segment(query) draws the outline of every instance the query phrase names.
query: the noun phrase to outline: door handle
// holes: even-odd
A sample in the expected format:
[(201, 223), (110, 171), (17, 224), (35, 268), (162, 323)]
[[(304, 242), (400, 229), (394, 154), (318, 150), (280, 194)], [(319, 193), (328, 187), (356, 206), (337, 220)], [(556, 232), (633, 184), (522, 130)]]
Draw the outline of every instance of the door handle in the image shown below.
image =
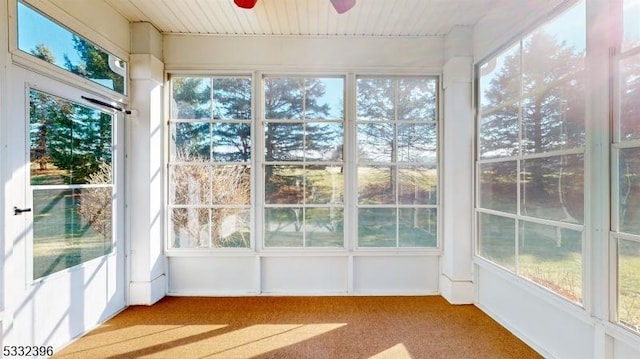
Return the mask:
[(22, 209), (15, 206), (14, 205), (13, 211), (14, 209), (14, 215), (20, 215), (24, 212), (31, 212), (32, 209), (30, 208), (24, 208)]

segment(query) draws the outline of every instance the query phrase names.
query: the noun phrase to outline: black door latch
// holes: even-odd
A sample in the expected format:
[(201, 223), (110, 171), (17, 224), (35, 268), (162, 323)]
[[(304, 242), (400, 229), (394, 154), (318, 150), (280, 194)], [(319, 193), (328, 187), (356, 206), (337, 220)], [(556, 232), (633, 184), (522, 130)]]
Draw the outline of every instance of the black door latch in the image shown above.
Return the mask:
[(24, 212), (31, 212), (32, 209), (30, 208), (26, 208), (22, 209), (14, 206), (14, 215), (20, 215)]

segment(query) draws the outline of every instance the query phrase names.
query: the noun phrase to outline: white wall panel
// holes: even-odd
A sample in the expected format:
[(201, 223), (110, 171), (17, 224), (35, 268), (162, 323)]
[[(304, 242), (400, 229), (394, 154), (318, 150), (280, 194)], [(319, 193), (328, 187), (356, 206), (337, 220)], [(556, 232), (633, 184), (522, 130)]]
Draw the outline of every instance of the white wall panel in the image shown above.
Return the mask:
[(632, 345), (624, 341), (614, 339), (613, 346), (613, 359), (623, 359), (636, 358), (640, 358), (640, 347), (638, 344)]
[(167, 35), (164, 38), (164, 59), (167, 70), (186, 69), (216, 69), (221, 68), (229, 70), (248, 69), (254, 70), (266, 67), (278, 67), (285, 71), (298, 70), (302, 68), (312, 71), (324, 69), (338, 69), (342, 70), (376, 68), (400, 69), (409, 72), (440, 71), (443, 56), (442, 51), (443, 39), (439, 37), (350, 38), (344, 37), (297, 37), (277, 36), (267, 37)]
[(169, 294), (191, 295), (244, 295), (255, 294), (258, 286), (257, 277), (257, 260), (252, 256), (204, 256), (199, 257), (169, 257)]
[(438, 293), (439, 262), (438, 256), (358, 256), (353, 258), (353, 291), (357, 294), (434, 294)]
[[(590, 322), (586, 312), (582, 314), (577, 314), (581, 310), (570, 303), (564, 303), (553, 295), (544, 293), (537, 295), (534, 290), (526, 290), (523, 285), (516, 282), (523, 279), (510, 278), (508, 274), (496, 272), (499, 270), (476, 266), (477, 305), (504, 326), (546, 357), (555, 358), (594, 358), (594, 324)], [(559, 302), (553, 304), (554, 299)]]
[(291, 256), (270, 256), (261, 258), (261, 284), (263, 293), (300, 294), (332, 294), (347, 293), (348, 285), (348, 259), (345, 255), (341, 257)]

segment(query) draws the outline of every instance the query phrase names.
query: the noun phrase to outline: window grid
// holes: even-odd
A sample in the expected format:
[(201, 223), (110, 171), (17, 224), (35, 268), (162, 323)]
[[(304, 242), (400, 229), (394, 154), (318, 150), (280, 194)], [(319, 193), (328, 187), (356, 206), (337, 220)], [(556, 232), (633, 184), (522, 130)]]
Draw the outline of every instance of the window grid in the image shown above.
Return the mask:
[(615, 71), (614, 76), (614, 122), (611, 148), (612, 158), (611, 185), (612, 200), (611, 223), (611, 234), (615, 279), (615, 309), (612, 316), (614, 321), (623, 327), (640, 334), (640, 289), (637, 285), (639, 275), (634, 264), (640, 262), (640, 217), (636, 213), (640, 207), (636, 199), (638, 195), (638, 179), (640, 172), (637, 160), (640, 156), (640, 131), (637, 126), (639, 113), (636, 106), (640, 101), (639, 89), (640, 65), (640, 41), (632, 32), (626, 32), (628, 25), (630, 30), (635, 24), (631, 20), (637, 16), (637, 9), (632, 9), (633, 1), (621, 0), (619, 10), (623, 20), (618, 23), (620, 27), (617, 52), (614, 58)]
[[(438, 137), (437, 104), (437, 80), (432, 77), (359, 76), (356, 81), (357, 85), (368, 81), (381, 82), (383, 86), (391, 81), (393, 114), (385, 118), (381, 116), (370, 116), (363, 100), (357, 102), (356, 132), (358, 149), (356, 156), (356, 185), (358, 196), (356, 207), (358, 235), (357, 248), (368, 249), (380, 247), (409, 248), (425, 248), (437, 246), (437, 215), (438, 201), (437, 197), (438, 179), (437, 169), (438, 157)], [(400, 83), (403, 81), (424, 81), (433, 97), (428, 105), (433, 107), (430, 119), (421, 118), (402, 119), (401, 109)], [(433, 153), (430, 166), (426, 160), (411, 160), (401, 158), (399, 140), (402, 134), (400, 130), (402, 126), (433, 127), (431, 142), (425, 147)], [(406, 203), (402, 203), (402, 183), (399, 175), (404, 171), (410, 173), (419, 170), (434, 172), (422, 177), (431, 177), (432, 187), (427, 192), (427, 203)], [(385, 189), (393, 194), (391, 199), (372, 200), (372, 204), (363, 199), (363, 193), (370, 184), (364, 177), (372, 178), (371, 172), (381, 168), (388, 169), (390, 186)], [(387, 214), (394, 218), (391, 224), (392, 228), (384, 237), (372, 235), (374, 244), (377, 240), (378, 245), (365, 244), (365, 228), (383, 222)], [(413, 226), (421, 231), (422, 239), (410, 241), (405, 245), (402, 238), (410, 236), (410, 231), (402, 232), (402, 213), (413, 211)], [(366, 132), (373, 133), (376, 127), (391, 129), (386, 144), (373, 142), (363, 143), (363, 138), (374, 136)], [(372, 154), (376, 156), (387, 155), (388, 159), (366, 158), (364, 152), (366, 146), (390, 147), (392, 153)], [(426, 216), (421, 219), (426, 222), (418, 226), (418, 215), (421, 211)], [(367, 213), (374, 214), (369, 220), (374, 223), (366, 223), (364, 217)], [(415, 193), (419, 191), (419, 183), (413, 183)], [(416, 149), (408, 142), (408, 152)], [(357, 87), (358, 97), (362, 96), (360, 86)], [(385, 233), (384, 226), (380, 226), (380, 231)], [(375, 215), (376, 212), (383, 213), (382, 217)], [(386, 141), (383, 134), (380, 141)]]
[[(514, 45), (480, 65), (479, 116), (477, 129), (476, 202), (478, 241), (477, 254), (519, 275), (550, 289), (570, 301), (581, 304), (585, 294), (582, 282), (582, 269), (568, 269), (566, 275), (578, 283), (565, 283), (552, 272), (545, 273), (543, 268), (526, 257), (545, 255), (541, 248), (537, 253), (527, 247), (527, 242), (548, 240), (549, 244), (562, 248), (566, 237), (576, 248), (573, 254), (583, 261), (584, 223), (579, 209), (572, 214), (567, 210), (569, 202), (563, 195), (563, 175), (581, 185), (584, 171), (584, 117), (578, 117), (579, 123), (567, 122), (567, 100), (561, 86), (579, 83), (584, 72), (583, 60), (585, 52), (575, 54), (576, 67), (567, 73), (557, 74), (553, 81), (539, 85), (536, 81), (535, 67), (540, 65), (532, 60), (527, 47), (541, 46), (535, 42), (544, 43), (543, 25), (524, 36)], [(535, 181), (553, 186), (549, 178), (557, 176), (556, 190), (559, 198), (556, 212), (565, 212), (561, 215), (551, 215), (554, 209), (543, 208), (528, 199), (528, 191)], [(536, 150), (527, 149), (528, 121), (541, 128), (545, 119), (549, 132), (545, 138), (538, 136)], [(540, 114), (545, 100), (560, 103), (558, 109), (550, 108), (548, 119)], [(567, 12), (579, 13), (584, 18), (584, 5), (580, 4)], [(577, 126), (577, 132), (568, 134), (563, 131), (567, 125)], [(546, 201), (553, 206), (552, 195), (545, 200), (539, 200), (542, 205)], [(533, 115), (524, 111), (534, 102)], [(505, 203), (515, 204), (515, 208), (506, 208)], [(553, 133), (552, 126), (559, 127), (559, 131)], [(553, 248), (546, 255), (555, 256)], [(548, 94), (559, 88), (558, 94)], [(532, 195), (534, 201), (542, 195)], [(542, 116), (537, 124), (535, 116)], [(505, 172), (509, 167), (516, 172)], [(554, 21), (562, 21), (562, 15)], [(585, 106), (578, 101), (575, 105)], [(545, 262), (544, 257), (537, 260)], [(544, 140), (548, 141), (545, 149)]]

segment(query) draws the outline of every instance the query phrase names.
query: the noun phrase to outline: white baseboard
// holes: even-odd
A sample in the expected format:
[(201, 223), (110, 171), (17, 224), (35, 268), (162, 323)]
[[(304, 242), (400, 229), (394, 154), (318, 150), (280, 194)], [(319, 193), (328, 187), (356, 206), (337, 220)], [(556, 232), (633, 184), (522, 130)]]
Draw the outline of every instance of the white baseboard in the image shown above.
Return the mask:
[(444, 275), (441, 275), (439, 281), (440, 293), (449, 303), (458, 305), (463, 304), (473, 304), (475, 298), (474, 285), (472, 281), (455, 281)]
[(129, 296), (128, 305), (151, 305), (163, 298), (166, 294), (166, 277), (164, 274), (148, 282), (131, 282), (129, 285)]

